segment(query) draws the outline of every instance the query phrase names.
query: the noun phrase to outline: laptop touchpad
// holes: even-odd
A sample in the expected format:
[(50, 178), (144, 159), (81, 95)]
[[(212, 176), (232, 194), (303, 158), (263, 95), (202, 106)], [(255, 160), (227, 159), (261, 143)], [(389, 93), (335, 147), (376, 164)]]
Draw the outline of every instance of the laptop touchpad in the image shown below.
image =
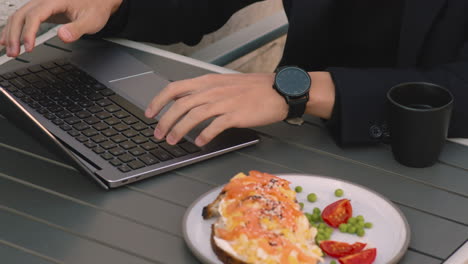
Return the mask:
[[(130, 77), (125, 78), (118, 80), (113, 80), (107, 83), (107, 86), (134, 104), (141, 109), (145, 110), (154, 97), (171, 82), (152, 72), (150, 72)], [(166, 108), (161, 112), (165, 112)]]

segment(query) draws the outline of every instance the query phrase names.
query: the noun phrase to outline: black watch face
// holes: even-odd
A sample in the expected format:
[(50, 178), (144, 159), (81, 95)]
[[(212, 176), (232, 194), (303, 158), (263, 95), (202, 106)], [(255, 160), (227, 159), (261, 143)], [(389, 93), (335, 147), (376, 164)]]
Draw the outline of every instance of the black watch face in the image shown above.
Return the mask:
[(311, 80), (309, 74), (303, 70), (299, 68), (295, 67), (287, 67), (282, 69), (276, 74), (275, 83), (277, 89), (282, 93), (286, 95), (296, 97), (301, 96), (308, 92), (311, 84)]

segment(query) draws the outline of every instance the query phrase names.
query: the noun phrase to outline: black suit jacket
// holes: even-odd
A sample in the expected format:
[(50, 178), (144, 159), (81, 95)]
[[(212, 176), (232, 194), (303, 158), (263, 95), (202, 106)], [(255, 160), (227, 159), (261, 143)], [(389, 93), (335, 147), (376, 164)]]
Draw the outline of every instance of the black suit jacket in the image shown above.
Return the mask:
[[(449, 137), (468, 137), (468, 0), (406, 0), (404, 10), (399, 43), (397, 66), (392, 68), (346, 68), (323, 64), (329, 54), (330, 43), (336, 38), (331, 27), (334, 13), (334, 0), (283, 0), (285, 10), (289, 20), (289, 31), (281, 65), (297, 65), (310, 71), (325, 70), (331, 72), (339, 97), (335, 110), (339, 111), (328, 125), (336, 141), (341, 145), (375, 142), (369, 130), (371, 126), (384, 124), (386, 120), (385, 101), (387, 90), (398, 83), (414, 81), (432, 82), (447, 87), (455, 97), (454, 109), (449, 130)], [(116, 35), (132, 39), (160, 43), (184, 42), (191, 45), (198, 43), (204, 34), (214, 31), (223, 25), (235, 11), (259, 0), (125, 0), (121, 8), (111, 19), (101, 34)]]

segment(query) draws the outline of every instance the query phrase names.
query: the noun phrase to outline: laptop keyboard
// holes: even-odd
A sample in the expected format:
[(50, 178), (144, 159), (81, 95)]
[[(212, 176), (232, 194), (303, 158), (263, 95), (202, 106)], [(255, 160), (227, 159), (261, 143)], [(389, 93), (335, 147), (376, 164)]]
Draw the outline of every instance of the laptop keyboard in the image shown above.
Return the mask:
[(157, 140), (153, 135), (156, 120), (146, 118), (141, 110), (86, 73), (65, 60), (58, 60), (0, 75), (0, 85), (64, 131), (105, 160), (123, 172), (127, 172), (166, 161), (200, 151), (198, 147), (188, 141), (182, 140), (176, 145), (170, 145), (164, 140)]

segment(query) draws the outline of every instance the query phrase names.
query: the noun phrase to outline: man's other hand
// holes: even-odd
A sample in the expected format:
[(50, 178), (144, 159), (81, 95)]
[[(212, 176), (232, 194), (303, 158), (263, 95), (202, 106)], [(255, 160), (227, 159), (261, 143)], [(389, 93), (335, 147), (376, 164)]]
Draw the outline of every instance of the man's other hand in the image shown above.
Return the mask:
[(46, 22), (61, 24), (66, 24), (58, 29), (58, 35), (61, 40), (68, 43), (78, 40), (84, 34), (92, 34), (101, 30), (107, 22), (111, 14), (115, 12), (123, 1), (120, 0), (31, 0), (9, 17), (7, 23), (2, 32), (0, 38), (0, 45), (6, 46), (8, 56), (15, 57), (19, 55), (20, 51), (20, 44), (23, 43), (26, 51), (30, 52), (34, 49), (36, 35), (41, 23)]

